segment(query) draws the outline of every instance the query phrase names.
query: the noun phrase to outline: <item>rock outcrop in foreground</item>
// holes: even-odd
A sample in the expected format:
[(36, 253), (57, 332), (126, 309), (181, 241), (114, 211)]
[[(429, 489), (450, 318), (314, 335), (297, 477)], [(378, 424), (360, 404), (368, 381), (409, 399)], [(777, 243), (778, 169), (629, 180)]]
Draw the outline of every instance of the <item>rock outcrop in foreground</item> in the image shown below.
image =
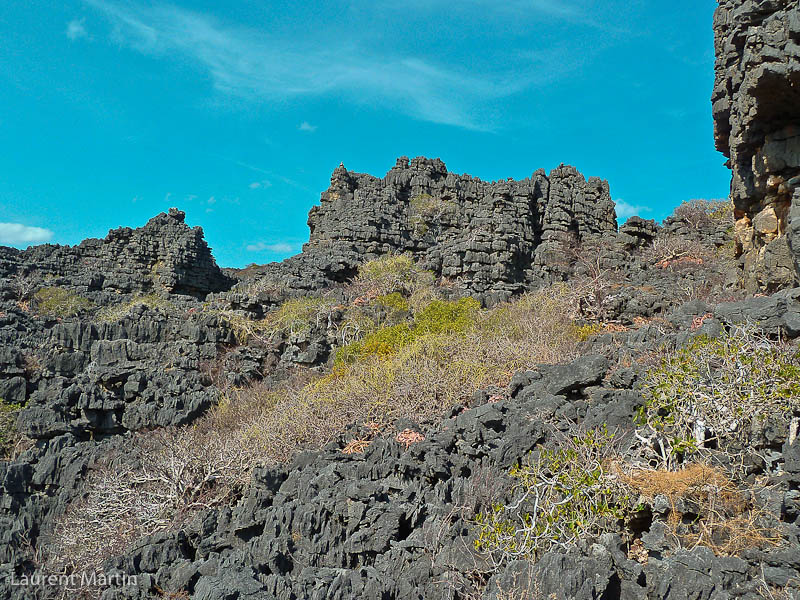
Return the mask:
[(743, 257), (749, 289), (772, 291), (797, 281), (800, 264), (800, 7), (795, 0), (721, 0), (714, 19), (717, 61), (713, 105), (716, 145), (728, 158), (732, 173), (731, 195), (736, 211), (736, 241), (738, 250)]

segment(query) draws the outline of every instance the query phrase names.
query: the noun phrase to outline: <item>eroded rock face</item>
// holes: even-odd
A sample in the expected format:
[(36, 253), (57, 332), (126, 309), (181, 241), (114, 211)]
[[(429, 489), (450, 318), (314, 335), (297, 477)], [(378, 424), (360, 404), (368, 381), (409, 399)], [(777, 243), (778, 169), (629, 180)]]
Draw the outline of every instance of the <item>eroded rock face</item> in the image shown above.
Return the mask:
[(87, 239), (77, 246), (41, 245), (22, 251), (0, 247), (0, 275), (26, 275), (52, 280), (56, 284), (79, 289), (85, 292), (109, 292), (120, 294), (160, 292), (170, 294), (204, 296), (208, 293), (228, 289), (232, 284), (217, 265), (199, 227), (191, 228), (184, 223), (185, 213), (176, 209), (170, 209), (169, 213), (162, 213), (151, 219), (145, 226), (135, 229), (123, 227), (110, 231), (106, 239)]
[(795, 0), (720, 0), (714, 19), (716, 42), (716, 81), (712, 99), (717, 149), (729, 157), (732, 171), (731, 197), (735, 208), (737, 249), (743, 255), (746, 278), (751, 291), (774, 291), (797, 282), (800, 265), (800, 243), (792, 239), (799, 225), (792, 226), (792, 219), (800, 210), (791, 206), (800, 202), (795, 192), (800, 188), (800, 7)]
[(575, 168), (561, 165), (548, 175), (541, 169), (522, 181), (511, 180), (487, 183), (467, 175), (449, 174), (442, 160), (401, 157), (383, 179), (369, 175), (349, 172), (342, 165), (333, 172), (330, 188), (322, 194), (320, 205), (309, 213), (310, 241), (304, 248), (304, 254), (316, 255), (322, 251), (331, 251), (343, 257), (356, 256), (362, 261), (390, 252), (410, 252), (438, 274), (461, 281), (471, 292), (492, 294), (504, 298), (524, 288), (525, 283), (552, 272), (563, 259), (564, 244), (581, 242), (617, 232), (616, 217), (607, 182), (597, 178), (586, 179)]

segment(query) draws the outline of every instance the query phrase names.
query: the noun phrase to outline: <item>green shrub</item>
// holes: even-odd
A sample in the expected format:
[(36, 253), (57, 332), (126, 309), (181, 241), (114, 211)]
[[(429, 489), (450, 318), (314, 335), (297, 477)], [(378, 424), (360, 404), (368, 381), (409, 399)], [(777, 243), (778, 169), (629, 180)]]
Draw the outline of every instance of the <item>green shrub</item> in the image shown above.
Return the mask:
[(170, 301), (156, 294), (148, 294), (150, 295), (137, 296), (125, 303), (103, 307), (97, 314), (96, 319), (100, 322), (115, 322), (120, 320), (129, 314), (132, 309), (137, 306), (146, 306), (154, 310), (159, 310), (165, 313), (172, 311), (175, 307)]
[(385, 308), (392, 313), (405, 313), (410, 311), (410, 305), (407, 299), (400, 292), (393, 292), (393, 293), (380, 296), (375, 299), (376, 304)]
[(510, 499), (507, 503), (495, 502), (492, 507), (476, 516), (477, 537), (474, 543), (476, 550), (486, 554), (496, 566), (515, 560), (534, 560), (543, 553), (555, 547), (564, 547), (588, 535), (596, 535), (618, 529), (618, 524), (632, 509), (631, 497), (626, 489), (619, 483), (610, 461), (613, 453), (613, 436), (604, 429), (591, 430), (582, 435), (569, 438), (555, 450), (544, 448), (540, 450), (537, 457), (523, 465), (512, 468), (509, 474), (514, 481)]
[(399, 255), (388, 254), (379, 258), (366, 262), (360, 266), (358, 274), (358, 279), (373, 282), (380, 281), (387, 278), (396, 279), (400, 281), (410, 281), (413, 277), (416, 271), (416, 265), (411, 256), (403, 254)]
[(414, 329), (416, 335), (462, 332), (476, 323), (476, 315), (480, 308), (478, 301), (470, 297), (466, 297), (455, 301), (449, 301), (437, 300), (432, 302), (425, 307), (415, 316)]
[(16, 418), (22, 406), (18, 404), (7, 403), (0, 399), (0, 460), (8, 459), (12, 455), (15, 446), (19, 439), (19, 434), (16, 428)]
[(92, 302), (84, 298), (73, 292), (60, 287), (45, 287), (38, 290), (33, 296), (37, 308), (40, 314), (58, 318), (73, 316), (89, 309), (93, 306)]
[(604, 328), (600, 323), (592, 323), (590, 324), (586, 324), (579, 326), (575, 326), (575, 333), (578, 340), (582, 342), (586, 341), (602, 332)]
[(667, 355), (659, 366), (647, 372), (644, 383), (646, 403), (636, 418), (644, 436), (649, 436), (660, 459), (673, 468), (686, 456), (707, 445), (753, 450), (753, 427), (769, 418), (787, 425), (792, 417), (800, 414), (800, 356), (795, 348), (769, 339), (759, 330), (752, 326), (735, 327), (719, 338), (699, 337), (686, 346)]
[(253, 339), (265, 341), (277, 334), (296, 335), (309, 332), (313, 327), (327, 317), (332, 307), (331, 303), (322, 297), (303, 297), (288, 300), (260, 320), (254, 320), (230, 310), (211, 311), (220, 317), (232, 330), (239, 343), (244, 344)]
[(429, 223), (437, 223), (443, 216), (453, 213), (457, 208), (456, 204), (451, 201), (436, 198), (426, 193), (415, 195), (410, 201), (410, 217), (409, 222), (413, 229), (414, 236), (423, 236), (427, 234), (430, 229)]
[(439, 334), (451, 334), (464, 331), (476, 322), (476, 314), (481, 305), (472, 298), (463, 298), (457, 301), (447, 301), (437, 300), (430, 303), (417, 314), (412, 324), (401, 324), (382, 328), (367, 335), (361, 340), (349, 344), (337, 350), (334, 361), (338, 365), (352, 362), (371, 356), (385, 356), (393, 354), (423, 336)]

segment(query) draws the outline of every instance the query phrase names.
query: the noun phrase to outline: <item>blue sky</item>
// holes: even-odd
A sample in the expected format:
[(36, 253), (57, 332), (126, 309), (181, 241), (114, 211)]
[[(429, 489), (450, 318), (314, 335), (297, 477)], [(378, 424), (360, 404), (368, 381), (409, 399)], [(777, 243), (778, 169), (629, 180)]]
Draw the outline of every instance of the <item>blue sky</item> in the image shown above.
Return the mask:
[(103, 237), (111, 227), (139, 225), (173, 205), (186, 211), (188, 224), (201, 225), (220, 265), (235, 266), (279, 260), (298, 251), (309, 235), (305, 218), (337, 165), (382, 176), (400, 155), (439, 157), (454, 171), (488, 180), (527, 177), (540, 166), (548, 170), (563, 162), (608, 180), (620, 213), (661, 219), (684, 199), (726, 197), (730, 179), (722, 156), (714, 150), (710, 98), (713, 76), (712, 0), (675, 0), (666, 4), (649, 0), (370, 0), (297, 2), (184, 0), (4, 0), (0, 14), (0, 243), (21, 247), (44, 241), (73, 244), (87, 237)]

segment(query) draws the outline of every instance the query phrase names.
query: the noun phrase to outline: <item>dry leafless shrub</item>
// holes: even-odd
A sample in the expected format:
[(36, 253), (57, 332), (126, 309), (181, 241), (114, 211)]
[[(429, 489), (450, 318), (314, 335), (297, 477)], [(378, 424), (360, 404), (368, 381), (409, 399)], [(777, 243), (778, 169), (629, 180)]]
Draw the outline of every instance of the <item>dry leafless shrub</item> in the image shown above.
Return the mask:
[(656, 237), (651, 245), (644, 249), (642, 255), (645, 260), (659, 268), (695, 268), (713, 259), (713, 252), (697, 240), (690, 240), (681, 236), (664, 234)]
[(18, 302), (29, 302), (38, 288), (41, 284), (41, 279), (33, 274), (17, 274), (12, 279), (12, 287), (16, 294)]
[(85, 498), (69, 508), (56, 524), (48, 546), (47, 572), (99, 572), (104, 560), (122, 552), (139, 537), (178, 526), (200, 510), (229, 503), (248, 482), (252, 468), (259, 459), (257, 452), (243, 440), (227, 432), (216, 432), (208, 428), (186, 427), (162, 429), (137, 435), (125, 455), (115, 454), (106, 457), (88, 474)]
[(677, 207), (673, 213), (674, 218), (684, 222), (691, 228), (697, 231), (713, 226), (717, 224), (729, 225), (733, 225), (733, 214), (731, 203), (727, 200), (713, 200), (695, 199), (683, 203)]

